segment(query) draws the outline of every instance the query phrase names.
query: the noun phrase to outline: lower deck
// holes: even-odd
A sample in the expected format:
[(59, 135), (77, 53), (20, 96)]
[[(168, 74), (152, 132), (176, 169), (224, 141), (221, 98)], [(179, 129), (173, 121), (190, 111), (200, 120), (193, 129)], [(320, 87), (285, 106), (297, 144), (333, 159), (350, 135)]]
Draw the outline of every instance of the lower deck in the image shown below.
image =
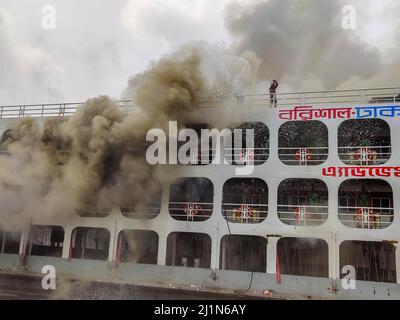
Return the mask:
[[(227, 270), (218, 270), (126, 263), (122, 262), (118, 265), (103, 261), (66, 259), (58, 258), (29, 256), (22, 267), (18, 255), (2, 255), (0, 262), (1, 273), (0, 278), (0, 297), (11, 290), (14, 297), (19, 291), (21, 295), (41, 299), (49, 298), (118, 299), (213, 299), (236, 298), (293, 299), (400, 299), (400, 285), (396, 284), (361, 281), (356, 281), (356, 289), (343, 289), (342, 280), (313, 277), (301, 277), (282, 274), (278, 282), (276, 274), (268, 274), (257, 272), (247, 272)], [(55, 290), (45, 290), (41, 289), (42, 269), (44, 265), (53, 265), (57, 271), (57, 286)], [(28, 295), (35, 291), (37, 295)]]

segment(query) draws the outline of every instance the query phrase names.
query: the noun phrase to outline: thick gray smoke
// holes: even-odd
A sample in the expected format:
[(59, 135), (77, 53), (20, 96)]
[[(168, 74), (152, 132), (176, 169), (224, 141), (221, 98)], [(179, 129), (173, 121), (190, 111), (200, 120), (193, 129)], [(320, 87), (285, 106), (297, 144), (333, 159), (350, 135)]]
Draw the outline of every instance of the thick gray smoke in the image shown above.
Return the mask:
[(197, 109), (196, 97), (205, 94), (206, 84), (200, 69), (200, 58), (195, 49), (183, 50), (171, 57), (164, 57), (149, 70), (140, 75), (141, 80), (135, 90), (134, 99), (139, 108), (133, 113), (127, 115), (111, 100), (104, 96), (88, 100), (74, 115), (67, 119), (49, 119), (41, 129), (33, 119), (27, 118), (19, 122), (8, 134), (8, 139), (2, 143), (10, 155), (0, 157), (0, 201), (2, 205), (2, 227), (13, 227), (37, 215), (67, 217), (77, 209), (84, 207), (108, 208), (113, 205), (136, 204), (159, 186), (166, 168), (149, 166), (145, 158), (147, 145), (145, 136), (148, 130), (155, 128), (167, 128), (169, 120), (184, 121), (186, 116)]
[(299, 89), (306, 87), (317, 90), (321, 88), (334, 89), (352, 78), (368, 79), (374, 76), (382, 70), (382, 62), (378, 50), (356, 37), (355, 33), (342, 28), (342, 1), (336, 0), (282, 0), (254, 1), (244, 6), (235, 0), (226, 7), (226, 26), (234, 38), (234, 46), (237, 53), (249, 50), (255, 52), (262, 61), (259, 74), (261, 79), (275, 79), (282, 80), (292, 88)]

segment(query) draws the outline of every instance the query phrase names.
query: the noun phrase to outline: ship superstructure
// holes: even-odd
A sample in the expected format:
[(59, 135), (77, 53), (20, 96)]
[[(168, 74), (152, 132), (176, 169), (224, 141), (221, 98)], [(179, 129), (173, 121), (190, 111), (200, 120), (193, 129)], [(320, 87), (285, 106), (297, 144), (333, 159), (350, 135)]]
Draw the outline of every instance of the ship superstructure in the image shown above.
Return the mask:
[[(60, 276), (70, 279), (122, 284), (164, 289), (178, 289), (196, 292), (222, 293), (254, 297), (336, 299), (359, 298), (400, 298), (400, 253), (396, 249), (400, 239), (398, 214), (400, 210), (400, 135), (400, 88), (371, 89), (277, 94), (278, 108), (270, 108), (267, 94), (200, 99), (200, 109), (191, 117), (197, 121), (186, 125), (196, 130), (208, 127), (206, 119), (226, 117), (226, 109), (231, 106), (240, 111), (240, 129), (254, 128), (255, 140), (254, 149), (225, 147), (217, 151), (228, 164), (185, 165), (173, 179), (140, 208), (131, 202), (119, 208), (79, 208), (68, 222), (35, 218), (19, 232), (1, 231), (0, 236), (0, 269), (2, 273), (24, 276), (41, 276), (43, 265), (53, 265)], [(0, 130), (5, 136), (12, 123), (25, 116), (37, 117), (39, 122), (48, 117), (65, 117), (73, 114), (81, 104), (64, 104), (51, 105), (0, 106)], [(250, 175), (237, 176), (238, 158), (244, 161), (251, 159), (256, 167)], [(356, 289), (346, 287), (341, 279), (349, 273), (349, 266), (355, 270)], [(136, 112), (130, 101), (120, 101), (120, 106), (127, 112)], [(216, 154), (210, 153), (210, 163)]]

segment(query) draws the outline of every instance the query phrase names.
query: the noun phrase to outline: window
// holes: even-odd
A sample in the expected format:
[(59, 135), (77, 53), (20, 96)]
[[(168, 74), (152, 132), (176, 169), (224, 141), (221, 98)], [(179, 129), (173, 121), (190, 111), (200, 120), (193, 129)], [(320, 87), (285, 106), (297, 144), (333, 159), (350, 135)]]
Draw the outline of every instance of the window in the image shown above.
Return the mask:
[(383, 282), (396, 283), (396, 271), (395, 252), (396, 248), (392, 243), (388, 242), (349, 241), (344, 241), (340, 246), (340, 267), (342, 271), (343, 266), (350, 265), (355, 267), (356, 271), (356, 280), (366, 281)]
[(339, 219), (344, 225), (352, 228), (371, 229), (382, 229), (387, 227), (392, 223), (394, 215), (393, 202), (393, 195), (391, 186), (386, 181), (375, 179), (351, 179), (342, 183), (339, 188)]
[[(244, 123), (237, 127), (231, 129), (232, 131), (232, 145), (228, 146), (225, 141), (224, 152), (224, 156), (227, 162), (234, 165), (244, 165), (249, 164), (260, 165), (266, 162), (269, 156), (269, 129), (264, 123), (258, 122), (251, 122), (247, 123)], [(254, 143), (253, 147), (247, 145), (247, 130), (253, 130), (254, 134)], [(241, 137), (239, 134), (240, 131)]]
[(328, 191), (327, 187), (323, 181), (316, 179), (286, 179), (279, 184), (278, 191), (278, 214), (281, 221), (286, 224), (301, 226), (317, 226), (322, 224), (328, 219)]
[(167, 253), (166, 264), (173, 266), (180, 266), (200, 268), (210, 268), (211, 256), (211, 240), (210, 236), (206, 234), (196, 233), (172, 232), (174, 233), (169, 234), (167, 241)]
[(177, 180), (170, 186), (169, 205), (169, 210), (170, 214), (174, 219), (186, 221), (202, 221), (206, 220), (211, 216), (213, 209), (213, 184), (209, 179), (203, 178), (182, 178)]
[(84, 217), (92, 217), (90, 218), (99, 217), (104, 217), (108, 216), (111, 212), (112, 210), (111, 208), (101, 207), (94, 205), (92, 206), (88, 206), (82, 207), (76, 210), (76, 212), (79, 216)]
[(157, 233), (153, 231), (139, 230), (124, 230), (120, 232), (118, 239), (117, 261), (126, 262), (130, 262), (146, 264), (157, 264), (158, 254), (158, 244), (159, 238)]
[(44, 226), (34, 225), (31, 229), (30, 241), (29, 248), (29, 255), (40, 256), (61, 257), (64, 240), (64, 229), (60, 226)]
[(319, 121), (290, 121), (283, 124), (280, 128), (278, 141), (279, 145), (278, 150), (279, 157), (282, 162), (287, 165), (319, 165), (325, 162), (328, 157), (328, 130), (325, 124)]
[(261, 272), (266, 273), (266, 239), (258, 236), (234, 235), (226, 235), (221, 240), (220, 263), (220, 269), (227, 270), (231, 270)]
[(230, 222), (239, 223), (260, 223), (267, 217), (268, 209), (268, 189), (267, 185), (263, 180), (254, 178), (234, 178), (229, 180), (224, 184), (223, 191), (223, 196), (222, 211), (224, 218)]
[(315, 277), (329, 277), (329, 269), (328, 244), (323, 239), (305, 238), (282, 238), (278, 241), (277, 248), (277, 256), (280, 273), (291, 275)]
[(70, 254), (71, 258), (79, 259), (108, 260), (110, 234), (107, 229), (99, 228), (78, 227), (73, 230), (72, 234), (71, 245), (71, 249)]
[[(210, 164), (213, 160), (215, 156), (215, 151), (216, 146), (214, 145), (211, 136), (209, 139), (208, 145), (208, 149), (202, 148), (201, 131), (203, 129), (209, 129), (208, 124), (186, 124), (184, 129), (194, 130), (198, 139), (198, 142), (196, 154), (190, 159), (190, 164), (195, 165), (205, 165)], [(180, 147), (184, 145), (185, 143), (189, 141), (189, 137), (183, 142), (178, 140), (178, 163), (180, 159), (179, 154)], [(186, 154), (187, 157), (190, 157), (189, 150)]]
[(18, 254), (20, 245), (21, 233), (20, 231), (4, 231), (0, 230), (0, 242), (1, 248), (0, 246), (1, 253), (12, 254)]
[(141, 199), (138, 199), (136, 203), (129, 203), (121, 207), (121, 211), (124, 216), (128, 218), (145, 219), (151, 219), (157, 217), (161, 209), (161, 198), (162, 194), (160, 189), (154, 192), (150, 190), (149, 192), (145, 192), (139, 195)]
[(338, 129), (338, 151), (340, 159), (346, 164), (351, 165), (378, 165), (386, 163), (389, 159), (391, 155), (391, 140), (390, 127), (384, 120), (378, 119), (351, 119), (343, 122)]

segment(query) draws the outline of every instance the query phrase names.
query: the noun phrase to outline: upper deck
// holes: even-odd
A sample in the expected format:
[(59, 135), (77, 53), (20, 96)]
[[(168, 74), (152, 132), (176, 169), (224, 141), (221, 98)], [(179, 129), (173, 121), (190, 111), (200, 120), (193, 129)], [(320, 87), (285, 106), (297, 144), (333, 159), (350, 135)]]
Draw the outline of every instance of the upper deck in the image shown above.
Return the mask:
[[(344, 107), (346, 106), (387, 104), (400, 103), (400, 87), (393, 87), (389, 88), (361, 89), (356, 89), (329, 91), (310, 91), (290, 93), (277, 93), (277, 104), (278, 108), (286, 108), (298, 106), (323, 106), (327, 108), (334, 108), (338, 106)], [(39, 117), (71, 116), (77, 109), (85, 103), (82, 102), (70, 103), (44, 104), (8, 105), (0, 105), (0, 118)], [(235, 94), (231, 96), (218, 95), (207, 97), (202, 97), (198, 99), (199, 104), (201, 109), (210, 109), (218, 108), (222, 105), (242, 104), (247, 107), (264, 107), (269, 105), (269, 94), (261, 94), (248, 95), (244, 94)], [(121, 100), (117, 102), (122, 109), (128, 112), (132, 111), (136, 107), (131, 100)]]

